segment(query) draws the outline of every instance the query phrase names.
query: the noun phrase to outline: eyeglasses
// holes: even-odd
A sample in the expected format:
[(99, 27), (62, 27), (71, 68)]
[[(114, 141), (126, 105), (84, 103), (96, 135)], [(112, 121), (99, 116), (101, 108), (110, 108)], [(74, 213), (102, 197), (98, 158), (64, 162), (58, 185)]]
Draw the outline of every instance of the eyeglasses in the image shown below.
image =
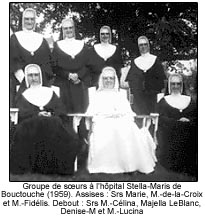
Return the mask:
[(24, 17), (25, 21), (35, 21), (35, 18), (33, 17), (25, 17), (25, 19)]
[(74, 26), (71, 26), (69, 27), (62, 27), (63, 30), (68, 30), (71, 29), (69, 30), (74, 29)]
[(111, 33), (101, 33), (101, 35), (109, 35)]
[(102, 80), (114, 80), (115, 78), (116, 77), (111, 77), (107, 76), (102, 78), (104, 79)]
[(180, 86), (181, 84), (181, 82), (171, 82), (171, 85), (176, 85)]
[(30, 77), (39, 77), (41, 75), (38, 73), (31, 73), (26, 76)]
[(142, 43), (140, 44), (138, 45), (140, 46), (148, 46), (148, 43)]

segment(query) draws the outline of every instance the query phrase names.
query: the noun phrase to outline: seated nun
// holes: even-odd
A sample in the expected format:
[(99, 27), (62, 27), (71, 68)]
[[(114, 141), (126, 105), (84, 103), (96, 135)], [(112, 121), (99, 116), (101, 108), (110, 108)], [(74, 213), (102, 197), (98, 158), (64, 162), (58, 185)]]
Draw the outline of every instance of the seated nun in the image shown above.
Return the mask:
[(158, 153), (158, 159), (161, 165), (168, 169), (178, 172), (183, 173), (197, 177), (197, 113), (196, 104), (191, 97), (183, 94), (183, 77), (179, 74), (174, 74), (169, 76), (168, 83), (168, 90), (169, 94), (164, 96), (157, 104), (157, 110), (159, 114), (159, 120), (158, 137), (159, 147), (157, 151)]
[[(137, 171), (148, 174), (154, 171), (156, 161), (155, 152), (155, 144), (147, 128), (139, 129), (134, 120), (134, 114), (126, 97), (119, 90), (119, 84), (115, 69), (111, 67), (105, 67), (102, 72), (99, 78), (99, 87), (94, 96), (94, 98), (91, 102), (86, 113), (87, 116), (92, 116), (92, 121), (89, 140), (89, 149), (87, 166), (89, 173), (131, 173)], [(89, 121), (87, 121), (87, 126), (89, 125)]]
[(14, 141), (11, 146), (10, 161), (10, 171), (16, 174), (31, 173), (54, 174), (73, 174), (74, 170), (74, 163), (78, 149), (78, 139), (76, 134), (71, 126), (67, 125), (65, 110), (60, 100), (52, 89), (52, 88), (42, 86), (42, 75), (40, 67), (35, 64), (28, 64), (25, 69), (25, 80), (27, 88), (17, 99), (17, 106), (19, 109), (19, 123), (17, 126), (14, 136)]

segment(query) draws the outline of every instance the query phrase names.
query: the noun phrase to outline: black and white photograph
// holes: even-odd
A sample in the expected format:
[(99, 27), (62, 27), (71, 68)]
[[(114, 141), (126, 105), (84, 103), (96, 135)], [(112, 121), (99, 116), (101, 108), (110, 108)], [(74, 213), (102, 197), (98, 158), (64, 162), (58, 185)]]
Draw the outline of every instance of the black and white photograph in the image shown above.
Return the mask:
[(203, 140), (199, 139), (200, 126), (203, 121), (203, 114), (199, 114), (199, 84), (204, 79), (198, 77), (199, 63), (203, 64), (203, 48), (198, 47), (200, 18), (199, 11), (202, 7), (199, 1), (191, 2), (140, 2), (132, 1), (128, 2), (116, 1), (70, 2), (5, 2), (8, 18), (4, 32), (7, 43), (2, 50), (6, 50), (2, 57), (3, 67), (6, 78), (2, 93), (7, 93), (2, 112), (5, 119), (2, 124), (2, 134), (6, 137), (2, 151), (3, 179), (5, 185), (1, 190), (1, 208), (7, 209), (11, 206), (11, 213), (15, 213), (15, 208), (24, 215), (30, 207), (38, 206), (36, 212), (43, 208), (49, 209), (49, 215), (78, 214), (102, 214), (106, 215), (137, 214), (151, 215), (152, 210), (159, 215), (178, 213), (194, 213), (201, 216), (202, 212), (204, 192), (202, 186), (204, 177), (203, 170)]
[(198, 160), (197, 67), (197, 54), (198, 34), (197, 28), (198, 6), (197, 2), (183, 2), (179, 3), (163, 2), (159, 3), (155, 2), (121, 2), (59, 3), (10, 3), (10, 116), (10, 181), (62, 181), (66, 180), (75, 181), (198, 181)]

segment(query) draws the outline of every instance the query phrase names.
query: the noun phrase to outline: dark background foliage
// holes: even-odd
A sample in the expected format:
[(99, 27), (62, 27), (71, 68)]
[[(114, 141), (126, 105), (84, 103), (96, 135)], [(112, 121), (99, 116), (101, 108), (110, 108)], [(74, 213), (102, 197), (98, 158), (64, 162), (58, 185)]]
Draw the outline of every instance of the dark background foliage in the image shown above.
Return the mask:
[[(137, 2), (91, 2), (89, 3), (10, 3), (10, 24), (11, 28), (14, 32), (21, 29), (21, 20), (23, 8), (31, 7), (37, 10), (39, 16), (42, 12), (44, 15), (44, 20), (37, 26), (37, 30), (41, 32), (45, 29), (47, 24), (52, 22), (52, 27), (53, 31), (59, 31), (59, 25), (68, 12), (77, 12), (79, 16), (75, 15), (72, 17), (76, 20), (79, 33), (82, 37), (90, 37), (88, 44), (98, 39), (99, 31), (100, 27), (104, 25), (108, 25), (114, 30), (113, 35), (113, 43), (117, 44), (121, 47), (124, 60), (129, 57), (138, 55), (137, 46), (137, 38), (142, 35), (146, 35), (150, 40), (152, 53), (158, 55), (162, 61), (169, 61), (177, 59), (189, 59), (197, 57), (197, 52), (198, 36), (197, 34), (198, 2)], [(129, 51), (129, 55), (127, 55), (127, 51)]]

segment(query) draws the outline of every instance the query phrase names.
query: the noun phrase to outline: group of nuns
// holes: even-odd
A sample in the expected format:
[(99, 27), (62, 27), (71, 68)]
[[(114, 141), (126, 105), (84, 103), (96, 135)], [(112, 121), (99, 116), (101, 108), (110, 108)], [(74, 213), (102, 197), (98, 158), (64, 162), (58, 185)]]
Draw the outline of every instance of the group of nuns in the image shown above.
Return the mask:
[[(82, 135), (72, 127), (72, 120), (66, 114), (77, 114), (82, 113), (89, 117), (82, 119), (79, 128), (86, 131), (84, 140), (88, 140), (88, 150), (84, 168), (90, 173), (132, 173), (139, 172), (147, 174), (154, 172), (157, 162), (167, 169), (197, 177), (197, 112), (196, 105), (192, 98), (184, 94), (183, 76), (177, 73), (166, 77), (161, 63), (158, 57), (151, 54), (149, 40), (144, 35), (138, 38), (139, 57), (132, 59), (126, 80), (129, 84), (130, 91), (134, 98), (132, 107), (120, 88), (121, 69), (123, 65), (120, 48), (112, 43), (112, 32), (109, 26), (103, 26), (100, 30), (100, 42), (90, 48), (83, 41), (78, 39), (75, 23), (72, 19), (63, 19), (61, 27), (63, 38), (55, 42), (52, 53), (50, 50), (48, 44), (43, 35), (35, 32), (37, 14), (33, 8), (28, 8), (23, 12), (22, 23), (22, 30), (12, 34), (10, 40), (10, 107), (19, 108), (19, 119), (10, 148), (10, 170), (13, 174), (36, 173), (70, 175), (74, 175), (74, 163), (82, 147), (79, 141)], [(135, 115), (148, 115), (152, 113), (159, 113), (158, 145), (153, 140), (148, 127), (139, 127), (135, 121)], [(89, 101), (89, 89), (95, 87), (95, 93), (92, 101)], [(157, 94), (164, 92), (164, 96), (157, 104)], [(56, 86), (61, 90), (58, 95), (51, 86)]]

